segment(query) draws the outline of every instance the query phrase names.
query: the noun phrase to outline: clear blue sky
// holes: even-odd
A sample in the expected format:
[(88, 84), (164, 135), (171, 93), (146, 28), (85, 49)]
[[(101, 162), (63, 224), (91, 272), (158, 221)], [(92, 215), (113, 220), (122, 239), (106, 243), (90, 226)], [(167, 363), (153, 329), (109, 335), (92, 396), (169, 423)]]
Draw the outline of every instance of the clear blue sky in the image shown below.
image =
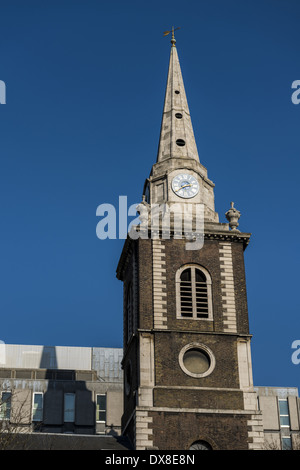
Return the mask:
[(214, 181), (216, 209), (223, 223), (231, 200), (241, 212), (240, 229), (253, 235), (245, 255), (255, 385), (300, 386), (300, 367), (291, 363), (291, 342), (300, 338), (299, 305), (299, 151), (300, 107), (291, 103), (291, 83), (300, 78), (300, 4), (298, 0), (186, 0), (139, 1), (63, 0), (1, 0), (0, 77), (7, 85), (7, 105), (0, 105), (0, 208), (1, 212), (0, 281), (1, 340), (7, 343), (84, 346), (122, 347), (122, 285), (114, 276), (124, 240), (100, 241), (96, 236), (96, 207), (103, 203), (117, 204), (119, 195), (128, 195), (128, 205), (140, 201), (144, 182), (156, 157), (170, 49), (170, 40), (161, 34), (173, 25), (181, 28), (177, 35), (177, 46), (201, 162), (207, 167), (209, 177)]

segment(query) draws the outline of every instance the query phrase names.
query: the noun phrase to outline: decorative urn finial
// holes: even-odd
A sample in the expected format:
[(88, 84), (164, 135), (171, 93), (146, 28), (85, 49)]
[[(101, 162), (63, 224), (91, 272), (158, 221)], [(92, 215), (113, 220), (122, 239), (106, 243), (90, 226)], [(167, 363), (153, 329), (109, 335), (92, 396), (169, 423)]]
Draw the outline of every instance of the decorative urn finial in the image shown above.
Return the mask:
[(231, 202), (231, 208), (227, 211), (225, 215), (229, 223), (230, 228), (234, 231), (238, 231), (237, 228), (239, 225), (238, 221), (240, 217), (241, 213), (235, 208), (234, 207), (234, 202)]

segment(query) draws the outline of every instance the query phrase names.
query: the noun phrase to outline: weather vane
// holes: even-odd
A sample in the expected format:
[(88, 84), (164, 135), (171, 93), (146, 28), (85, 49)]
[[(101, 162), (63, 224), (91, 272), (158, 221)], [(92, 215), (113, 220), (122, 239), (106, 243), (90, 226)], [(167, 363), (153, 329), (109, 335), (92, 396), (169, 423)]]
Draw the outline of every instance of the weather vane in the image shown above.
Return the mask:
[(180, 29), (179, 27), (174, 29), (174, 28), (173, 26), (171, 31), (166, 31), (162, 34), (165, 36), (169, 35), (172, 31), (172, 38), (171, 42), (174, 46), (176, 42), (175, 38), (174, 33), (174, 32), (179, 29)]

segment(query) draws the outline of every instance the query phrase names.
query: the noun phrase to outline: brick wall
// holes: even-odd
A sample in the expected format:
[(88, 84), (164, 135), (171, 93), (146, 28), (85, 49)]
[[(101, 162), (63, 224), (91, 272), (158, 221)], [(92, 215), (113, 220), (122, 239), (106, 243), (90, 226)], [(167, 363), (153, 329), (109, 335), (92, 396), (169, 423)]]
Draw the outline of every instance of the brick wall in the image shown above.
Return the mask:
[(248, 415), (239, 415), (232, 414), (224, 415), (220, 414), (178, 413), (163, 412), (149, 412), (149, 416), (153, 416), (152, 430), (153, 428), (153, 446), (163, 450), (188, 450), (193, 443), (198, 440), (203, 440), (207, 442), (216, 450), (220, 449), (225, 450), (244, 450), (248, 449)]
[[(156, 385), (216, 387), (239, 388), (239, 383), (238, 372), (237, 351), (235, 338), (228, 335), (199, 334), (195, 334), (175, 332), (170, 333), (160, 332), (155, 333), (155, 357)], [(178, 356), (183, 347), (192, 342), (196, 342), (203, 343), (211, 349), (216, 359), (216, 363), (215, 368), (211, 374), (200, 379), (188, 376), (182, 370), (179, 364)]]
[[(203, 439), (210, 443), (213, 448), (228, 449), (247, 449), (249, 440), (247, 422), (250, 418), (245, 414), (239, 412), (244, 409), (244, 394), (239, 388), (239, 370), (237, 350), (237, 341), (241, 335), (249, 335), (243, 244), (238, 242), (226, 242), (216, 239), (205, 240), (203, 248), (198, 251), (186, 251), (186, 240), (170, 240), (157, 241), (140, 239), (131, 242), (126, 268), (123, 272), (124, 285), (134, 277), (134, 270), (131, 269), (133, 251), (135, 253), (137, 294), (136, 310), (138, 331), (137, 336), (124, 346), (124, 368), (130, 360), (132, 367), (131, 391), (128, 395), (124, 394), (124, 404), (123, 427), (132, 418), (127, 428), (133, 437), (136, 428), (137, 447), (142, 448), (151, 445), (160, 449), (187, 449), (194, 441)], [(175, 275), (178, 269), (188, 263), (199, 264), (209, 272), (212, 282), (213, 320), (197, 320), (176, 318), (176, 290)], [(136, 408), (137, 396), (133, 393), (139, 391), (139, 338), (142, 330), (147, 330), (154, 339), (154, 361), (155, 377), (154, 388), (148, 387), (147, 393), (153, 394), (153, 407)], [(181, 368), (179, 362), (179, 353), (188, 343), (204, 343), (213, 353), (215, 360), (215, 367), (209, 375), (199, 378), (189, 376)], [(202, 409), (211, 410), (211, 413), (185, 412), (186, 409), (196, 410)], [(136, 419), (138, 411), (147, 414), (139, 417), (137, 426)], [(154, 411), (157, 407), (169, 411)], [(174, 408), (174, 413), (170, 412), (170, 408)], [(127, 320), (125, 313), (124, 318), (125, 324)]]

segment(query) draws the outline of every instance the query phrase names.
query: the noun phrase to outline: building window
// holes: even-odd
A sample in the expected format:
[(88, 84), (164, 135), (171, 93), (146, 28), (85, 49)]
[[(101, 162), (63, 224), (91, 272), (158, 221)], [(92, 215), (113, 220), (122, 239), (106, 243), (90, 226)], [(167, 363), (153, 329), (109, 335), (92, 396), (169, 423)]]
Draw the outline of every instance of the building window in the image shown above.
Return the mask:
[(292, 448), (292, 444), (291, 437), (282, 437), (282, 450), (291, 450)]
[(65, 393), (64, 396), (64, 421), (65, 423), (69, 422), (73, 423), (75, 420), (75, 394), (73, 393)]
[(205, 377), (212, 373), (215, 367), (215, 358), (212, 352), (206, 345), (198, 343), (192, 343), (185, 345), (181, 350), (179, 354), (179, 362), (180, 366), (184, 373), (192, 377), (196, 378), (200, 378)]
[(193, 443), (189, 449), (190, 450), (212, 450), (212, 448), (210, 444), (204, 441), (197, 441)]
[(288, 400), (286, 399), (278, 399), (279, 411), (280, 422), (281, 434), (282, 450), (288, 450), (292, 449), (292, 443), (290, 433), (290, 420), (289, 411)]
[(283, 427), (288, 427), (289, 429), (290, 425), (289, 412), (288, 403), (287, 399), (279, 399), (279, 406), (280, 422), (280, 426)]
[(96, 421), (99, 422), (106, 422), (106, 394), (96, 395)]
[(43, 393), (34, 393), (33, 396), (33, 400), (32, 417), (32, 421), (34, 421), (41, 422), (43, 419)]
[(185, 265), (176, 272), (176, 287), (177, 309), (177, 318), (207, 319), (212, 320), (211, 280), (209, 273), (203, 268), (197, 265)]
[(3, 420), (8, 420), (10, 419), (11, 409), (11, 392), (2, 392), (1, 396), (0, 409), (0, 419)]

